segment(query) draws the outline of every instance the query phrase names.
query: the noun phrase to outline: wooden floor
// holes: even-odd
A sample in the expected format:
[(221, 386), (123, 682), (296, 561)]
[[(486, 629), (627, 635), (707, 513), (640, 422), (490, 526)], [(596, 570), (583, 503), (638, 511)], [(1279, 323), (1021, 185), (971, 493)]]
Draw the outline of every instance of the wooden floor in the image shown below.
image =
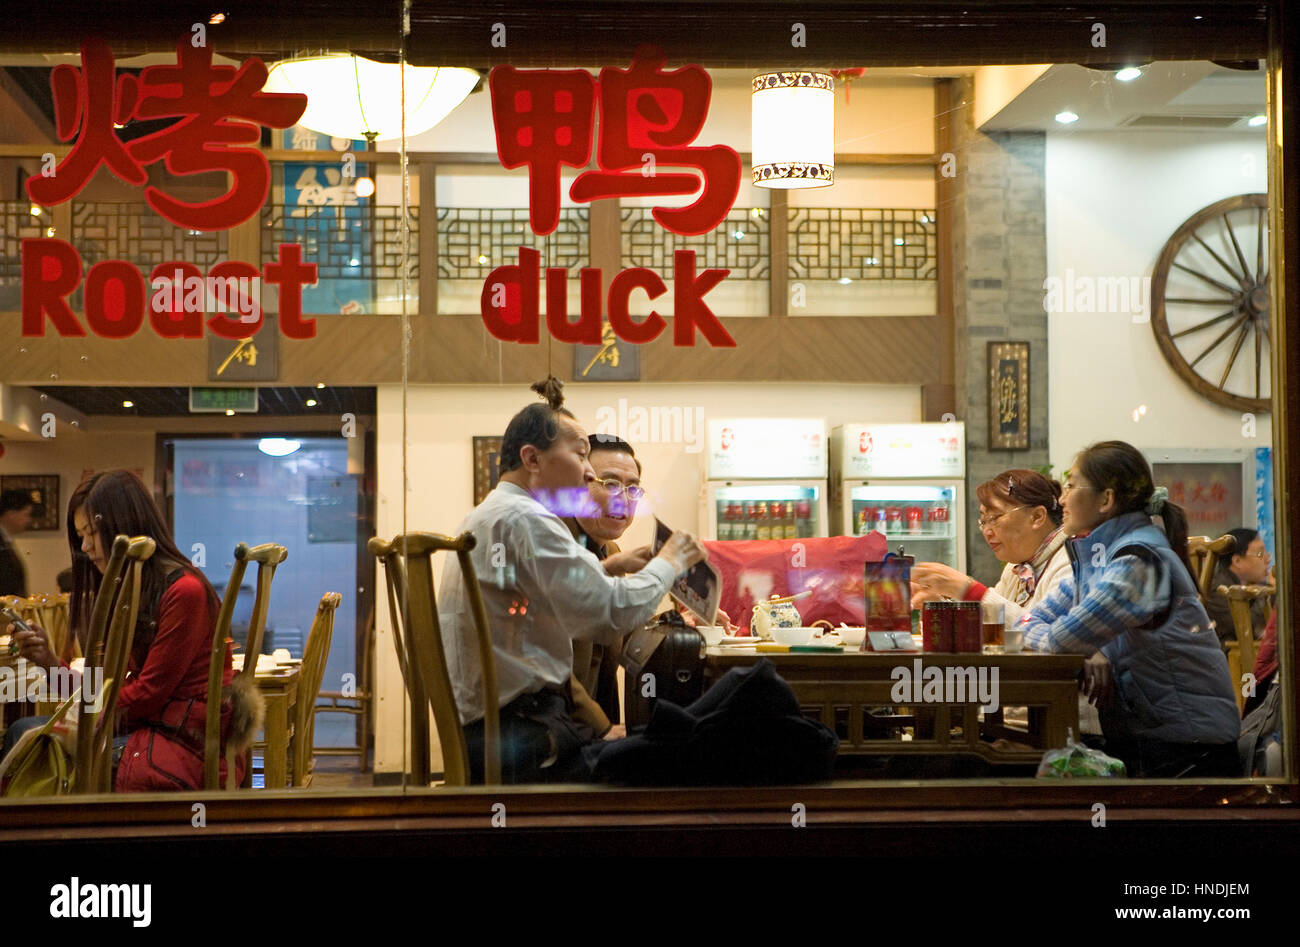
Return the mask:
[(359, 758), (340, 756), (316, 756), (315, 769), (311, 784), (312, 790), (331, 790), (369, 788), (373, 785), (372, 774), (359, 772)]

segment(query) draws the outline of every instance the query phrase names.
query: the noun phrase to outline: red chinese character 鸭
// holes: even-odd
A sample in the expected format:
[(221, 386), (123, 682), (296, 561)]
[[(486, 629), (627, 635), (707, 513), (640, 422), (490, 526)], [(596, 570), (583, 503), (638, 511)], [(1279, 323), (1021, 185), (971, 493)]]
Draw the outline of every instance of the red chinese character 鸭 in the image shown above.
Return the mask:
[(499, 159), (504, 167), (510, 169), (528, 165), (530, 193), (530, 224), (535, 233), (542, 235), (553, 232), (559, 222), (560, 166), (581, 167), (588, 163), (592, 145), (595, 80), (585, 70), (521, 70), (505, 66), (492, 69), (489, 83)]
[[(261, 126), (288, 128), (299, 120), (307, 104), (306, 95), (262, 92), (268, 73), (260, 59), (247, 60), (239, 67), (213, 65), (211, 48), (179, 41), (176, 66), (148, 66), (138, 76), (122, 75), (114, 82), (114, 60), (105, 42), (92, 38), (82, 45), (82, 71), (66, 65), (56, 66), (51, 75), (59, 137), (65, 141), (78, 134), (72, 149), (50, 177), (32, 177), (27, 184), (30, 199), (46, 206), (65, 202), (81, 190), (102, 164), (124, 181), (138, 186), (148, 181), (144, 168), (162, 159), (169, 172), (182, 176), (214, 171), (230, 171), (234, 181), (225, 195), (199, 203), (177, 201), (154, 187), (146, 188), (145, 201), (159, 214), (180, 227), (207, 230), (227, 230), (253, 216), (268, 196), (270, 177), (268, 159), (255, 147), (231, 147), (259, 142)], [(169, 126), (123, 145), (113, 127), (130, 119), (178, 118)]]
[[(690, 146), (704, 125), (711, 93), (711, 78), (697, 65), (664, 73), (662, 52), (648, 47), (638, 50), (629, 69), (602, 68), (599, 79), (600, 121), (596, 160), (600, 170), (581, 173), (570, 187), (570, 198), (581, 203), (603, 198), (688, 195), (702, 188), (700, 197), (686, 208), (655, 208), (652, 215), (665, 228), (682, 235), (703, 234), (720, 226), (738, 195), (741, 168), (738, 154), (728, 146)], [(552, 233), (559, 221), (560, 166), (583, 167), (590, 158), (596, 83), (586, 71), (520, 70), (499, 66), (491, 72), (490, 85), (499, 156), (504, 168), (528, 166), (530, 175), (530, 224), (537, 235)], [(659, 165), (696, 168), (698, 173), (658, 173)]]
[[(741, 166), (738, 154), (727, 145), (690, 146), (703, 128), (711, 95), (711, 80), (704, 68), (689, 66), (670, 72), (663, 71), (664, 54), (655, 48), (639, 48), (629, 69), (603, 68), (600, 74), (600, 120), (597, 162), (602, 171), (588, 171), (578, 176), (569, 190), (572, 199), (583, 202), (616, 196), (689, 195), (703, 186), (699, 199), (683, 208), (655, 208), (652, 215), (662, 227), (684, 236), (705, 233), (719, 226), (734, 203), (739, 189)], [(658, 173), (658, 165), (695, 167), (702, 173)]]

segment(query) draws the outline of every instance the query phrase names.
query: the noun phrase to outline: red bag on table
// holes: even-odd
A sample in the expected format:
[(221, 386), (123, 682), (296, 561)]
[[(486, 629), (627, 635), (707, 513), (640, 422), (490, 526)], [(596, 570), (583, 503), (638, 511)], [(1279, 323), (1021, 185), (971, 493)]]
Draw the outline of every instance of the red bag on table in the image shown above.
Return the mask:
[(704, 541), (710, 562), (720, 573), (724, 586), (719, 607), (739, 626), (748, 632), (754, 602), (767, 601), (772, 595), (786, 596), (811, 589), (812, 595), (795, 603), (805, 626), (822, 619), (837, 625), (842, 622), (860, 628), (865, 622), (864, 562), (883, 560), (887, 547), (885, 535), (873, 531), (866, 536), (734, 541)]

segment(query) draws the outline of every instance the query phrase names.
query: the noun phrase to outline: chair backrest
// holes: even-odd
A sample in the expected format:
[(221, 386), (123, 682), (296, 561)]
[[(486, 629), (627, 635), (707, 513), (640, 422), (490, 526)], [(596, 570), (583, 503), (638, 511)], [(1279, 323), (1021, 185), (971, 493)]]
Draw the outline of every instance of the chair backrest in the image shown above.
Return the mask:
[(47, 634), (50, 650), (63, 661), (69, 662), (80, 653), (74, 636), (69, 636), (69, 595), (65, 593), (32, 595), (26, 598), (10, 596), (0, 597), (0, 601), (17, 612), (26, 620), (36, 622)]
[(1228, 553), (1235, 547), (1235, 541), (1231, 535), (1226, 534), (1215, 539), (1205, 536), (1193, 536), (1188, 538), (1188, 558), (1192, 567), (1193, 575), (1202, 602), (1208, 601), (1214, 574), (1219, 558)]
[[(1220, 585), (1217, 590), (1228, 602), (1240, 655), (1242, 673), (1250, 673), (1254, 669), (1257, 653), (1257, 644), (1255, 640), (1251, 611), (1251, 604), (1258, 599), (1266, 599), (1274, 595), (1276, 588), (1271, 586), (1239, 585)], [(1236, 687), (1240, 688), (1240, 682), (1236, 682)]]
[(340, 593), (330, 592), (323, 595), (316, 612), (304, 649), (299, 674), (297, 692), (292, 786), (303, 786), (311, 765), (314, 731), (314, 711), (330, 650), (336, 610), (341, 602)]
[(245, 659), (241, 675), (251, 679), (256, 673), (257, 656), (261, 651), (269, 607), (270, 592), (276, 569), (287, 557), (287, 547), (272, 543), (266, 543), (246, 549), (246, 561), (258, 563), (255, 597), (245, 649)]
[[(416, 532), (397, 535), (390, 543), (374, 537), (367, 548), (385, 563), (394, 638), (405, 681), (411, 694), (412, 721), (423, 720), (431, 708), (443, 753), (445, 784), (455, 786), (468, 785), (470, 772), (467, 746), (449, 676), (433, 586), (432, 553), (449, 550), (457, 555), (475, 624), (484, 692), (484, 781), (490, 785), (500, 783), (500, 745), (498, 695), (495, 660), (480, 588), (470, 555), (476, 541), (469, 531), (455, 538), (437, 534)], [(415, 775), (427, 783), (427, 734), (423, 741), (424, 771)], [(412, 738), (412, 755), (417, 758), (422, 751)]]
[[(250, 548), (246, 543), (239, 543), (235, 548), (232, 570), (215, 624), (210, 653), (205, 726), (204, 775), (204, 789), (219, 789), (220, 745), (220, 719), (222, 700), (222, 682), (234, 615), (243, 578), (249, 561), (258, 563), (257, 585), (245, 649), (244, 666), (240, 674), (250, 678), (256, 674), (256, 667), (269, 606), (269, 595), (276, 567), (288, 557), (286, 547), (270, 543)], [(227, 777), (227, 788), (233, 788), (233, 766)]]
[[(152, 538), (115, 536), (91, 615), (87, 635), (81, 706), (78, 724), (77, 749), (73, 792), (78, 793), (109, 792), (112, 778), (111, 748), (117, 699), (128, 667), (138, 614), (143, 563), (153, 555), (156, 545)], [(94, 668), (103, 676), (98, 688), (88, 688)]]
[(414, 782), (427, 785), (430, 775), (430, 754), (428, 724), (427, 700), (422, 676), (416, 670), (418, 663), (412, 652), (408, 636), (403, 630), (405, 623), (402, 619), (408, 598), (406, 562), (399, 550), (375, 536), (368, 542), (368, 551), (384, 563), (394, 645), (410, 708), (407, 770)]

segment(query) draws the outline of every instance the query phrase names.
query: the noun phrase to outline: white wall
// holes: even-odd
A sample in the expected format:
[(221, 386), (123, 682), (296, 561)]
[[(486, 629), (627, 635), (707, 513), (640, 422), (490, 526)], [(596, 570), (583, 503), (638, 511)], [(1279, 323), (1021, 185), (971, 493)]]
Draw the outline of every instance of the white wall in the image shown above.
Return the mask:
[[(688, 443), (634, 443), (648, 492), (623, 545), (649, 544), (655, 515), (677, 529), (699, 530), (699, 499), (703, 475), (704, 426), (709, 417), (826, 417), (827, 427), (856, 422), (920, 422), (920, 393), (917, 387), (843, 384), (641, 384), (626, 386), (573, 383), (565, 386), (566, 403), (590, 432), (596, 431), (597, 413), (603, 408), (617, 413), (619, 398), (627, 398), (628, 408), (700, 408), (698, 452)], [(378, 388), (378, 463), (377, 533), (388, 538), (406, 529), (453, 534), (473, 504), (472, 467), (472, 436), (502, 434), (511, 415), (536, 398), (523, 385), (513, 386), (425, 386), (409, 388), (407, 399), (407, 468), (410, 480), (403, 526), (402, 489), (402, 395), (399, 385)], [(376, 771), (401, 771), (405, 738), (402, 728), (404, 700), (386, 606), (378, 608)]]
[[(1212, 202), (1232, 195), (1267, 191), (1265, 141), (1262, 133), (1123, 132), (1048, 133), (1046, 151), (1047, 276), (1065, 279), (1067, 269), (1088, 277), (1150, 277), (1165, 242), (1189, 216)], [(1050, 456), (1058, 472), (1066, 469), (1079, 448), (1095, 440), (1118, 438), (1142, 447), (1251, 448), (1271, 445), (1271, 415), (1258, 418), (1257, 438), (1243, 438), (1242, 413), (1215, 405), (1192, 390), (1172, 370), (1157, 347), (1145, 302), (1144, 314), (1056, 312), (1049, 317)], [(1144, 404), (1147, 412), (1135, 423), (1132, 413)]]
[(71, 565), (66, 529), (64, 525), (68, 497), (80, 482), (84, 471), (112, 468), (142, 469), (146, 485), (152, 486), (154, 475), (155, 441), (153, 433), (145, 431), (103, 431), (83, 433), (61, 427), (57, 437), (36, 441), (5, 440), (0, 472), (6, 475), (33, 474), (58, 474), (60, 478), (57, 518), (60, 526), (55, 530), (30, 531), (19, 536), (15, 544), (24, 557), (29, 594), (57, 592), (55, 580), (58, 573)]

